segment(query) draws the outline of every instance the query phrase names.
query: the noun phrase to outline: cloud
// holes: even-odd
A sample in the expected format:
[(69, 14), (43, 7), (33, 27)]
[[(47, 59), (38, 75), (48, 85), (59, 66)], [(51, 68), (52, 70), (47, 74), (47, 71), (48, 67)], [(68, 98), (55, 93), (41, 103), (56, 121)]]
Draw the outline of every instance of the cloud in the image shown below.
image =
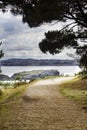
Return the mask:
[[(56, 30), (60, 29), (63, 25), (65, 23), (58, 23), (54, 24), (54, 22), (51, 24), (47, 24), (45, 23), (39, 27), (33, 28), (28, 27), (28, 25), (22, 23), (22, 17), (20, 16), (13, 16), (9, 11), (5, 13), (0, 12), (0, 38), (3, 42), (3, 43), (1, 47), (5, 54), (4, 58), (6, 59), (7, 58), (30, 58), (47, 59), (64, 59), (69, 57), (66, 55), (67, 49), (64, 50), (63, 53), (55, 55), (54, 56), (48, 53), (47, 54), (43, 54), (40, 50), (38, 46), (38, 44), (44, 37), (44, 33), (48, 31), (49, 30)], [(73, 50), (72, 51), (73, 53)]]
[(21, 19), (22, 20), (21, 16), (15, 16), (11, 15), (10, 11), (9, 11), (5, 13), (0, 12), (0, 31), (1, 33), (0, 38), (4, 38), (2, 37), (6, 38), (10, 35), (15, 34), (20, 32), (18, 31), (23, 32), (25, 28), (26, 26), (27, 28), (27, 24), (22, 24), (22, 23)]

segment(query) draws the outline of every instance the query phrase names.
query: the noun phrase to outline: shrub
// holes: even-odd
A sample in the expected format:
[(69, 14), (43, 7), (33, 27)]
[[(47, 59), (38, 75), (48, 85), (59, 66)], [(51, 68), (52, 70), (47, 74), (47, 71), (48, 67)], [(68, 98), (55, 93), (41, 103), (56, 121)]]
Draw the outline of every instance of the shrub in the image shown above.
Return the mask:
[(22, 77), (19, 75), (18, 74), (15, 78), (15, 80), (21, 80)]
[(3, 94), (3, 92), (0, 88), (0, 96), (4, 95)]

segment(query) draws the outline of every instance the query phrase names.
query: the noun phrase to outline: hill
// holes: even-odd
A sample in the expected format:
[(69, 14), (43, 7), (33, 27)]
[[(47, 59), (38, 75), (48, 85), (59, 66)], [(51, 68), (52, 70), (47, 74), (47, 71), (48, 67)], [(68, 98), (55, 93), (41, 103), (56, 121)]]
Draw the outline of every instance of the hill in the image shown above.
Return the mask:
[(78, 64), (77, 60), (66, 60), (68, 59), (64, 60), (48, 59), (39, 59), (41, 60), (35, 59), (21, 59), (13, 58), (11, 59), (3, 60), (0, 62), (2, 66), (73, 66), (78, 65)]

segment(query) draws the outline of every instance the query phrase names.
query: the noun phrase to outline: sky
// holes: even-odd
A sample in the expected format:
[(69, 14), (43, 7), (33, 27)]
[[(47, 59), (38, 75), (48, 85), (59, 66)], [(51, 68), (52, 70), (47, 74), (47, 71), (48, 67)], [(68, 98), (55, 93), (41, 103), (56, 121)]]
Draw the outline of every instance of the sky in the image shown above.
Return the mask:
[(25, 58), (42, 59), (72, 59), (66, 54), (69, 53), (71, 54), (75, 53), (73, 49), (69, 49), (65, 48), (65, 49), (62, 53), (54, 55), (52, 55), (48, 53), (46, 54), (42, 53), (40, 49), (39, 48), (39, 43), (44, 37), (44, 33), (48, 31), (49, 30), (53, 30), (62, 29), (60, 28), (64, 26), (64, 23), (59, 23), (53, 24), (56, 22), (49, 23), (45, 23), (42, 25), (38, 27), (34, 28), (30, 28), (27, 24), (28, 23), (22, 23), (22, 17), (20, 15), (16, 16), (13, 16), (9, 11), (5, 13), (0, 12), (0, 41), (3, 41), (3, 43), (0, 47), (4, 52), (4, 58), (2, 59), (17, 58), (22, 58), (27, 59)]

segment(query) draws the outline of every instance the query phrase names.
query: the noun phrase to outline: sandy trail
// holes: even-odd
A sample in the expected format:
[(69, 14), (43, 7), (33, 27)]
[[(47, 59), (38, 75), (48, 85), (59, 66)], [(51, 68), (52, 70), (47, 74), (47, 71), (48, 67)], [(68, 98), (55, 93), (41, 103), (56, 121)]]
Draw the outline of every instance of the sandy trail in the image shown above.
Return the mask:
[[(58, 78), (43, 80), (38, 81), (32, 85), (32, 86), (28, 88), (25, 94), (25, 101), (27, 98), (27, 102), (30, 103), (30, 107), (28, 103), (29, 111), (30, 115), (30, 119), (31, 121), (32, 116), (35, 121), (33, 121), (34, 125), (32, 128), (32, 129), (37, 130), (87, 130), (87, 114), (82, 110), (81, 110), (79, 106), (78, 106), (72, 101), (64, 97), (59, 93), (59, 89), (58, 84), (63, 83), (61, 82), (66, 81), (72, 79), (72, 77), (66, 77), (64, 78)], [(35, 126), (37, 127), (34, 127)]]
[[(63, 82), (64, 81), (70, 80), (74, 77), (64, 77), (62, 78), (58, 78), (50, 79), (46, 79), (40, 80), (36, 82), (32, 85), (30, 85), (32, 86), (28, 88), (25, 94), (25, 96), (27, 96), (31, 98), (36, 98), (41, 97), (39, 98), (43, 97), (41, 98), (46, 98), (46, 96), (50, 96), (56, 93), (53, 93), (51, 87), (55, 85), (57, 85)], [(61, 95), (58, 93), (58, 92), (57, 90), (57, 94)]]
[[(82, 130), (87, 130), (87, 114), (77, 105), (72, 101), (67, 98), (63, 97), (59, 92), (59, 88), (58, 84), (59, 84), (64, 81), (72, 79), (70, 78), (56, 78), (54, 79), (47, 79), (38, 81), (34, 83), (28, 88), (23, 97), (22, 101), (13, 105), (13, 109), (11, 109), (10, 114), (10, 119), (7, 117), (5, 117), (5, 121), (6, 119), (7, 121), (3, 130)], [(7, 125), (8, 123), (9, 128), (10, 129), (8, 129)], [(12, 115), (12, 119), (11, 117)], [(1, 128), (0, 130), (2, 130)]]

